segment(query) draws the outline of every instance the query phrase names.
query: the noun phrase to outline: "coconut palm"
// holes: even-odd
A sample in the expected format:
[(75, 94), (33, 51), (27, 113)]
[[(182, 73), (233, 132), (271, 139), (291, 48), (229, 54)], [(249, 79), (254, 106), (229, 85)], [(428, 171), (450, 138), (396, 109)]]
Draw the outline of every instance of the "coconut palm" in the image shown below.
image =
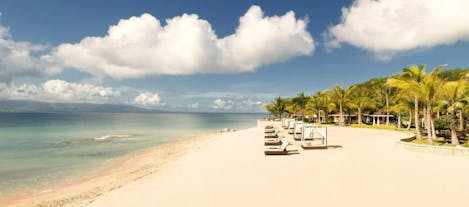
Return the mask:
[(304, 112), (309, 99), (309, 97), (307, 96), (302, 92), (297, 95), (297, 96), (292, 99), (292, 104), (295, 105), (295, 112), (299, 112), (302, 116), (304, 116)]
[(401, 93), (406, 94), (411, 94), (414, 98), (414, 114), (416, 133), (416, 137), (418, 140), (422, 140), (422, 136), (420, 130), (420, 126), (419, 101), (421, 94), (421, 85), (424, 78), (426, 74), (425, 71), (425, 65), (415, 65), (408, 68), (404, 68), (402, 73), (396, 78), (389, 78), (387, 81), (387, 85), (401, 89)]
[(283, 114), (284, 113), (285, 113), (286, 104), (284, 98), (283, 100), (281, 96), (277, 96), (271, 104), (273, 109), (273, 114), (280, 117), (281, 118)]
[(370, 90), (366, 88), (362, 87), (358, 87), (354, 86), (352, 89), (352, 91), (350, 99), (350, 106), (355, 109), (357, 110), (358, 124), (363, 124), (362, 119), (363, 111), (367, 109), (374, 108), (376, 104), (375, 103), (374, 99), (372, 98)]
[(450, 124), (451, 136), (451, 143), (455, 145), (459, 144), (459, 143), (456, 131), (456, 122), (457, 104), (465, 99), (468, 94), (468, 90), (467, 83), (463, 80), (460, 80), (456, 81), (450, 81), (446, 82), (443, 86), (444, 93), (442, 93), (443, 95), (444, 101), (446, 101), (451, 118)]
[(319, 123), (321, 122), (321, 113), (324, 108), (324, 104), (323, 100), (321, 96), (322, 96), (321, 92), (317, 92), (315, 95), (311, 96), (306, 106), (306, 110), (316, 115), (316, 122)]
[(338, 104), (339, 108), (339, 116), (340, 114), (339, 124), (340, 126), (344, 126), (344, 117), (343, 115), (344, 107), (348, 102), (350, 97), (351, 91), (351, 87), (347, 88), (343, 88), (343, 87), (337, 84), (331, 92), (333, 100)]
[(425, 127), (427, 130), (429, 144), (433, 144), (433, 139), (437, 137), (435, 137), (435, 130), (432, 126), (433, 118), (433, 106), (438, 100), (438, 92), (445, 92), (440, 90), (444, 82), (439, 78), (438, 73), (444, 65), (440, 65), (435, 68), (428, 74), (426, 74), (422, 81), (420, 85), (421, 100), (425, 106), (423, 110), (424, 115), (425, 119)]

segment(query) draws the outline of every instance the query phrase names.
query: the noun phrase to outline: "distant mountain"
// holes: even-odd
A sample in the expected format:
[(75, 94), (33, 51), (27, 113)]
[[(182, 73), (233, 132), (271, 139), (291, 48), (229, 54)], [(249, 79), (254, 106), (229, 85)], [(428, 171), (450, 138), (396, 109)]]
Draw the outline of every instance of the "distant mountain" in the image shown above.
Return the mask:
[(0, 112), (97, 112), (120, 113), (130, 113), (159, 112), (161, 111), (141, 108), (129, 105), (109, 104), (101, 104), (79, 103), (52, 103), (32, 101), (10, 100), (0, 100)]

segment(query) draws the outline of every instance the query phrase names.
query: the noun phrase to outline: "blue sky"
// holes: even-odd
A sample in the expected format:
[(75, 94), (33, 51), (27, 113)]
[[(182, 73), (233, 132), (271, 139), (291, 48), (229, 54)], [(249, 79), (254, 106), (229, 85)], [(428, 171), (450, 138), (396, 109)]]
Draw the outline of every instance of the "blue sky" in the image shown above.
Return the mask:
[[(25, 58), (33, 64), (18, 68), (13, 64), (0, 66), (0, 75), (4, 76), (0, 94), (3, 99), (20, 99), (62, 102), (122, 103), (169, 110), (196, 111), (258, 111), (275, 96), (292, 96), (301, 91), (310, 94), (330, 87), (337, 83), (345, 85), (361, 82), (373, 77), (382, 77), (400, 72), (402, 68), (414, 64), (427, 64), (429, 68), (446, 62), (449, 68), (460, 67), (466, 68), (469, 33), (464, 25), (469, 25), (468, 15), (461, 13), (468, 9), (468, 3), (456, 0), (447, 2), (461, 9), (447, 8), (434, 0), (425, 2), (397, 0), (385, 0), (380, 3), (372, 0), (348, 1), (287, 1), (283, 2), (265, 1), (67, 1), (18, 1), (0, 1), (0, 26), (9, 30), (1, 39), (0, 46), (10, 44), (30, 53)], [(278, 41), (267, 42), (279, 51), (273, 52), (260, 43), (252, 47), (257, 58), (237, 56), (248, 55), (238, 51), (227, 59), (240, 66), (206, 63), (197, 66), (198, 60), (190, 60), (188, 64), (196, 64), (195, 68), (179, 71), (178, 57), (163, 64), (157, 60), (141, 73), (112, 72), (122, 69), (113, 67), (126, 62), (114, 56), (121, 54), (108, 48), (99, 48), (106, 61), (114, 61), (110, 67), (94, 64), (76, 53), (85, 46), (79, 42), (86, 37), (106, 37), (109, 27), (134, 16), (152, 23), (152, 19), (141, 16), (145, 13), (160, 21), (163, 28), (166, 20), (181, 16), (185, 13), (198, 15), (198, 19), (209, 24), (218, 41), (227, 36), (236, 34), (240, 18), (250, 12), (253, 5), (259, 6), (263, 13), (262, 20), (275, 16), (283, 17), (288, 11), (293, 11), (297, 28), (287, 32), (288, 26), (280, 27), (280, 33), (298, 32), (287, 37), (260, 30), (247, 39), (268, 37)], [(140, 62), (152, 59), (171, 58), (175, 56), (159, 52), (157, 56), (136, 57)], [(136, 38), (146, 27), (130, 31), (132, 38)], [(178, 44), (185, 41), (173, 38), (167, 44)], [(92, 50), (107, 45), (100, 43), (86, 48)], [(53, 61), (44, 61), (44, 55), (53, 57)], [(72, 44), (74, 48), (60, 48), (65, 44)], [(414, 9), (427, 8), (417, 15)], [(190, 58), (192, 49), (188, 48), (186, 57)], [(271, 24), (276, 28), (277, 21), (270, 19)], [(301, 22), (307, 23), (307, 28), (301, 29)], [(235, 44), (244, 44), (243, 39), (235, 41)], [(135, 62), (127, 64), (131, 70)], [(193, 35), (186, 32), (177, 35)], [(314, 43), (305, 40), (309, 36)], [(129, 25), (138, 23), (129, 20)], [(211, 50), (208, 46), (201, 51)], [(435, 14), (439, 9), (445, 12)], [(343, 8), (349, 9), (343, 14)]]

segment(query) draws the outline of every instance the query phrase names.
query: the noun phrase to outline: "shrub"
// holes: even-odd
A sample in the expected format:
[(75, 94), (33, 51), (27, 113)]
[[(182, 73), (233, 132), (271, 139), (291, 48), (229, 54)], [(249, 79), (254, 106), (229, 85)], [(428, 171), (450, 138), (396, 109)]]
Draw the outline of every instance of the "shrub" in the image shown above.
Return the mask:
[(395, 130), (396, 128), (395, 126), (389, 125), (366, 125), (354, 124), (349, 125), (352, 127), (359, 128), (365, 128), (378, 129), (382, 129)]
[(442, 116), (439, 118), (434, 119), (434, 123), (436, 131), (437, 130), (448, 130), (450, 125), (451, 117), (448, 115), (444, 115), (446, 116)]

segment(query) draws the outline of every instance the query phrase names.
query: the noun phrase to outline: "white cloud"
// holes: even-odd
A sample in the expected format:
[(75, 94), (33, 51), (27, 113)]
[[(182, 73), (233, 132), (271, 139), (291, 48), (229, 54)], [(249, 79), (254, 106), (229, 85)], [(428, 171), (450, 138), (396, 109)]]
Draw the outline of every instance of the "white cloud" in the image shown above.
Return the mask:
[(110, 87), (104, 87), (87, 84), (71, 83), (61, 80), (49, 80), (43, 84), (43, 88), (45, 92), (51, 95), (60, 100), (66, 101), (77, 102), (94, 102), (99, 103), (104, 102), (108, 102), (115, 98), (120, 96), (120, 92), (115, 90)]
[(452, 44), (458, 41), (469, 39), (469, 1), (465, 0), (446, 0), (448, 1), (437, 0), (356, 0), (351, 7), (342, 9), (342, 15), (341, 22), (333, 27), (329, 28), (327, 35), (331, 38), (327, 44), (328, 47), (339, 47), (343, 43), (347, 43), (352, 45), (375, 53), (378, 58), (383, 59), (390, 59), (395, 53), (419, 48), (427, 48), (439, 45)]
[(49, 80), (40, 87), (29, 84), (25, 84), (18, 86), (12, 86), (0, 92), (0, 96), (13, 100), (30, 100), (52, 102), (86, 103), (112, 103), (119, 102), (120, 92), (110, 87), (104, 87), (87, 84), (72, 83), (61, 80)]
[(217, 99), (213, 101), (214, 106), (213, 104), (212, 108), (217, 109), (223, 109), (224, 105), (225, 107), (226, 102), (220, 99)]
[(136, 78), (151, 75), (172, 74), (170, 75), (204, 73), (237, 73), (253, 71), (261, 66), (284, 61), (295, 56), (312, 55), (314, 48), (314, 41), (307, 29), (307, 19), (297, 19), (292, 11), (288, 12), (282, 16), (265, 17), (260, 7), (252, 6), (239, 20), (239, 25), (234, 34), (219, 39), (208, 21), (201, 19), (196, 14), (185, 14), (166, 20), (166, 25), (161, 25), (160, 21), (148, 13), (137, 17), (120, 20), (118, 24), (110, 27), (106, 36), (102, 37), (88, 37), (75, 44), (63, 44), (57, 47), (53, 56), (65, 67), (70, 67), (82, 70), (101, 77), (106, 76), (119, 79), (128, 78)]
[(259, 101), (254, 101), (248, 98), (244, 97), (236, 97), (233, 99), (224, 100), (222, 99), (217, 99), (213, 101), (211, 108), (217, 110), (233, 111), (246, 112), (252, 112), (263, 111), (263, 102)]
[(60, 71), (58, 67), (53, 67), (51, 63), (51, 57), (48, 55), (39, 56), (34, 54), (43, 52), (48, 48), (42, 45), (32, 44), (28, 42), (20, 42), (13, 40), (7, 28), (0, 26), (0, 85), (4, 85), (0, 88), (3, 88), (11, 82), (13, 78), (20, 77), (35, 77), (48, 75), (57, 73)]
[(199, 107), (199, 103), (197, 102), (192, 104), (191, 103), (190, 108), (194, 109), (198, 109)]
[(234, 101), (230, 100), (225, 101), (221, 99), (217, 99), (213, 101), (213, 106), (212, 104), (211, 108), (219, 110), (229, 110), (233, 108), (233, 102)]
[(133, 103), (137, 105), (146, 106), (157, 106), (162, 104), (159, 95), (155, 93), (146, 92), (142, 92), (137, 96), (135, 97)]

